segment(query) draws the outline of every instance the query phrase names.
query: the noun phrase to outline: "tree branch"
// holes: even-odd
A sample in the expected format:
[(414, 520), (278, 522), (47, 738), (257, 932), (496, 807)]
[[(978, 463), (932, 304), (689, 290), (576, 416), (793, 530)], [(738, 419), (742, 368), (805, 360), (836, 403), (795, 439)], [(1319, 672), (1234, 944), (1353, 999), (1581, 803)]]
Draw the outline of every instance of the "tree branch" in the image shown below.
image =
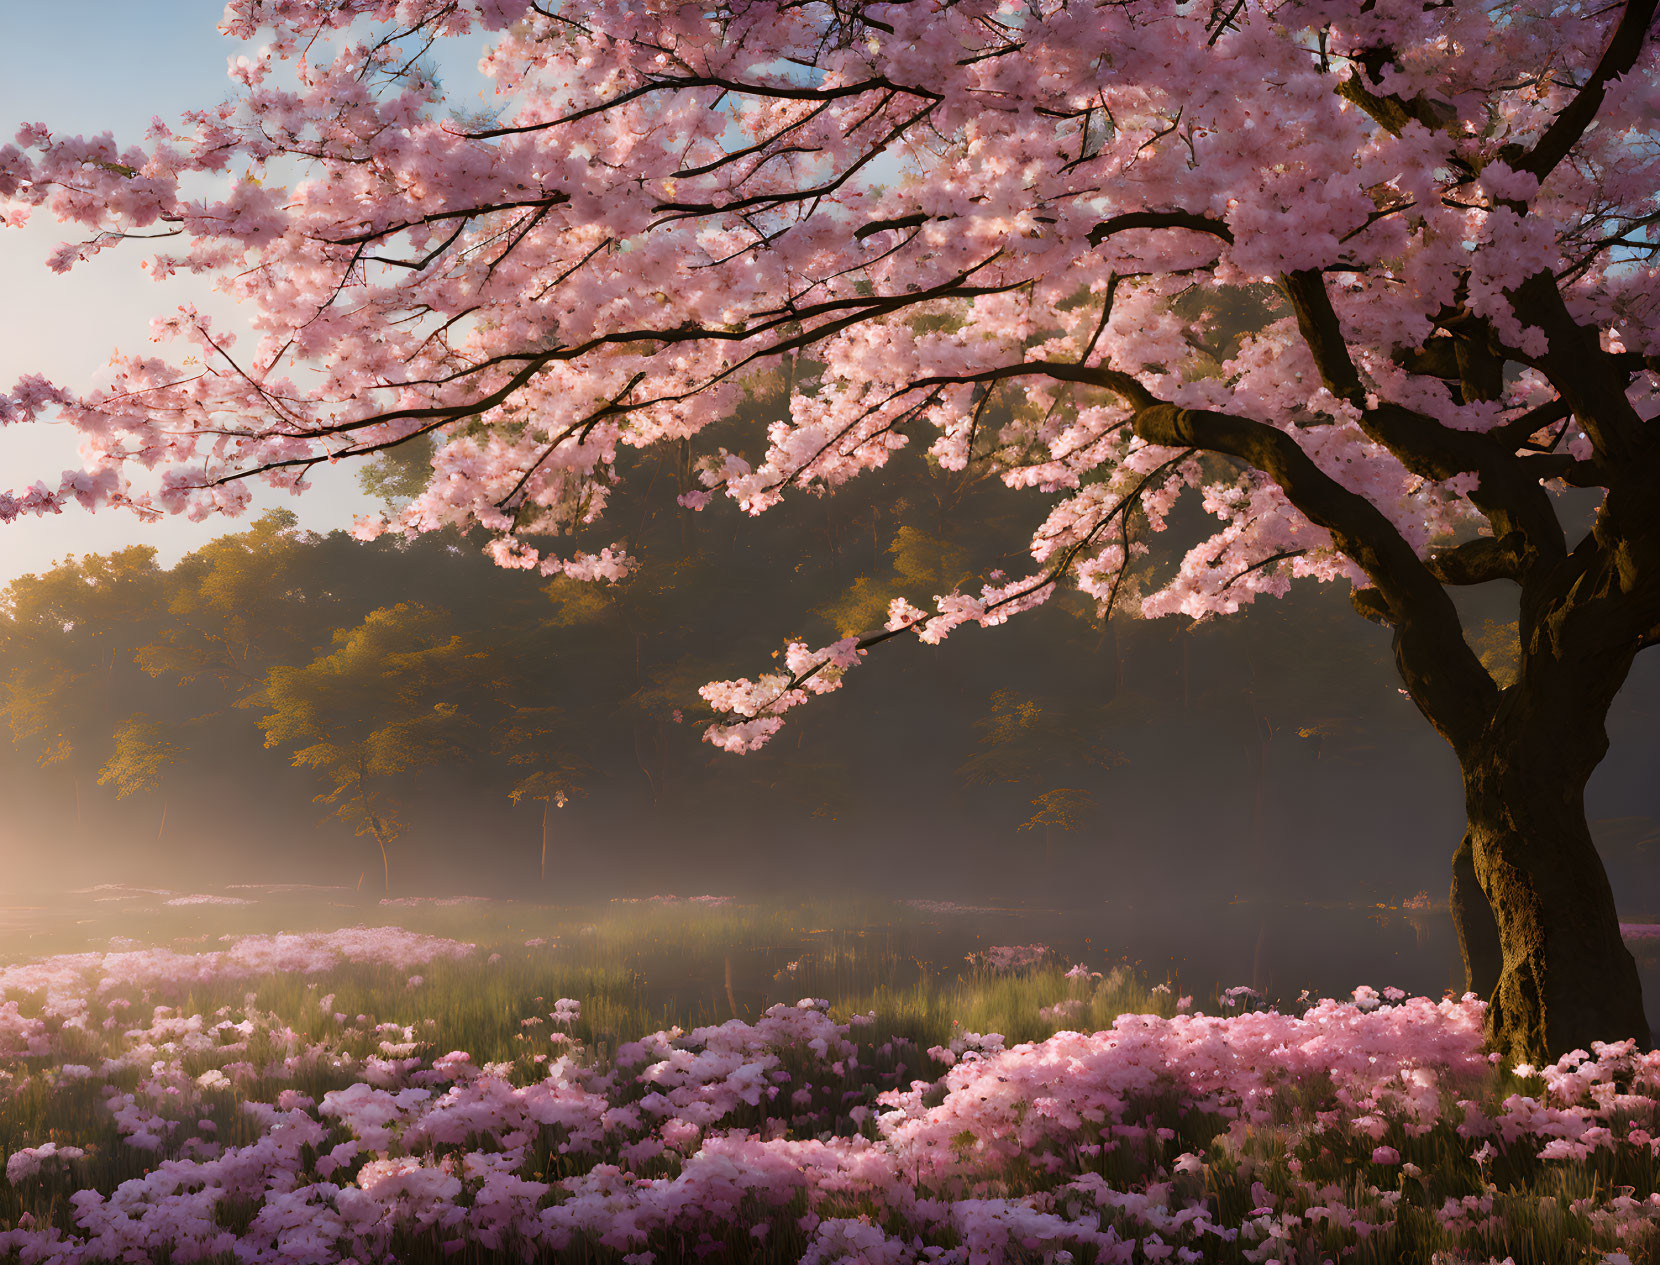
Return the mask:
[(1280, 285), (1295, 313), (1299, 329), (1328, 391), (1361, 411), (1360, 426), (1369, 437), (1386, 447), (1411, 472), (1438, 482), (1471, 472), (1479, 477), (1470, 499), (1490, 518), (1499, 536), (1521, 530), (1530, 549), (1540, 561), (1553, 562), (1567, 555), (1566, 541), (1549, 497), (1538, 484), (1538, 478), (1525, 473), (1511, 450), (1482, 433), (1451, 430), (1429, 415), (1386, 401), (1371, 405), (1325, 286), (1324, 275), (1310, 269), (1286, 274)]
[(1185, 210), (1149, 211), (1122, 213), (1098, 224), (1089, 231), (1088, 240), (1092, 246), (1097, 246), (1108, 237), (1119, 232), (1137, 229), (1179, 228), (1212, 235), (1230, 244), (1234, 241), (1233, 233), (1223, 221)]
[(1648, 442), (1643, 421), (1626, 396), (1630, 374), (1613, 355), (1602, 348), (1598, 332), (1580, 325), (1571, 314), (1550, 272), (1537, 273), (1508, 294), (1519, 318), (1542, 329), (1548, 340), (1547, 352), (1536, 362), (1584, 429), (1600, 459), (1617, 466), (1630, 463)]
[(1481, 734), (1498, 700), (1498, 689), (1465, 640), (1456, 609), (1444, 589), (1389, 520), (1366, 498), (1345, 488), (1320, 469), (1288, 433), (1263, 423), (1218, 412), (1182, 409), (1170, 404), (1159, 403), (1138, 409), (1134, 421), (1137, 435), (1147, 442), (1169, 447), (1191, 447), (1237, 457), (1271, 477), (1300, 512), (1331, 533), (1337, 546), (1368, 574), (1394, 627), (1397, 663), (1413, 698), (1429, 720), (1456, 749), (1464, 749)]
[(1524, 569), (1525, 538), (1519, 532), (1508, 534), (1502, 538), (1480, 537), (1450, 548), (1432, 551), (1425, 564), (1432, 575), (1443, 584), (1465, 586), (1503, 579), (1521, 581)]
[(1518, 447), (1541, 429), (1565, 420), (1572, 415), (1566, 400), (1558, 398), (1535, 407), (1502, 426), (1487, 433), (1503, 444), (1510, 447)]
[(1656, 16), (1657, 0), (1629, 0), (1591, 76), (1554, 120), (1543, 136), (1528, 152), (1504, 154), (1513, 169), (1531, 174), (1542, 183), (1590, 127), (1605, 98), (1608, 86), (1626, 73), (1635, 65)]

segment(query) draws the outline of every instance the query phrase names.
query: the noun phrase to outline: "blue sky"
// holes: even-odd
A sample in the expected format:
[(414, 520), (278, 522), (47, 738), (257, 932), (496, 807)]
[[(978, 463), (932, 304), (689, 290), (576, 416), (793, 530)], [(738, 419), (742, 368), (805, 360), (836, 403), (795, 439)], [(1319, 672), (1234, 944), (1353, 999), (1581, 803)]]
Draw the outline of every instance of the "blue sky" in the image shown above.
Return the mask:
[[(184, 110), (214, 104), (228, 94), (227, 58), (247, 50), (217, 32), (223, 0), (0, 0), (0, 143), (8, 141), (22, 122), (41, 121), (60, 134), (113, 132), (120, 143), (137, 142), (154, 114), (171, 120)], [(143, 351), (151, 317), (190, 300), (212, 311), (217, 302), (198, 278), (158, 284), (137, 270), (142, 251), (112, 250), (66, 277), (49, 274), (42, 260), (55, 245), (70, 235), (42, 211), (24, 231), (0, 230), (0, 384), (9, 387), (23, 373), (42, 372), (72, 388), (88, 384), (116, 350)], [(25, 573), (41, 571), (66, 555), (108, 551), (134, 543), (153, 544), (168, 563), (217, 534), (241, 528), (246, 520), (221, 519), (195, 525), (179, 517), (148, 525), (128, 514), (67, 511), (61, 515), (0, 525), (0, 586)], [(40, 479), (54, 485), (63, 470), (78, 465), (73, 435), (64, 428), (44, 426), (0, 429), (0, 487), (15, 490)], [(313, 491), (298, 499), (265, 491), (255, 505), (287, 504), (317, 531), (345, 525), (370, 506), (357, 490), (355, 469), (319, 470)], [(447, 83), (467, 82), (466, 57), (446, 73)]]

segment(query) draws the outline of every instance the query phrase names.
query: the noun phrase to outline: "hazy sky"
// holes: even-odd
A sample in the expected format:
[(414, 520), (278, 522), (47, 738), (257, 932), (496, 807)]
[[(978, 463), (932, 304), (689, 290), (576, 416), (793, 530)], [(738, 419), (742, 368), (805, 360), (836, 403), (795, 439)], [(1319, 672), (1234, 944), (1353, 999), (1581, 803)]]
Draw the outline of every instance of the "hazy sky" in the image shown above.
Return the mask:
[[(8, 142), (21, 122), (40, 121), (62, 134), (113, 132), (120, 143), (136, 143), (153, 115), (173, 120), (184, 110), (213, 104), (228, 94), (227, 59), (245, 47), (218, 34), (222, 0), (54, 0), (0, 0), (0, 143)], [(42, 210), (25, 230), (0, 230), (0, 293), (6, 297), (0, 327), (0, 383), (7, 389), (24, 373), (41, 372), (73, 389), (88, 384), (117, 351), (144, 351), (150, 319), (187, 301), (232, 316), (235, 312), (196, 277), (157, 284), (138, 270), (144, 251), (117, 249), (60, 277), (44, 268), (46, 253), (71, 235)], [(195, 525), (179, 517), (151, 525), (123, 513), (72, 512), (0, 525), (0, 585), (70, 554), (106, 551), (139, 542), (156, 545), (167, 563), (241, 522), (223, 519)], [(17, 490), (41, 479), (54, 486), (63, 470), (77, 465), (74, 436), (64, 428), (41, 426), (0, 430), (0, 489)], [(256, 505), (289, 504), (315, 530), (344, 526), (370, 505), (357, 490), (355, 468), (316, 471), (313, 491), (300, 500), (265, 491)], [(445, 78), (471, 95), (478, 84), (465, 82), (472, 71), (465, 57), (446, 59)]]

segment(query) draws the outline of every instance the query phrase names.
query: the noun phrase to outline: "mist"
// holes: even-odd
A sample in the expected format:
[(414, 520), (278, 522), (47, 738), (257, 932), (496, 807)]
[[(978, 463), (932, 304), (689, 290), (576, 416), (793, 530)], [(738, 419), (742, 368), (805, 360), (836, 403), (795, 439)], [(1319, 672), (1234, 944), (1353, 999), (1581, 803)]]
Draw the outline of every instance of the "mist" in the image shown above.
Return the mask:
[[(279, 514), (165, 569), (139, 551), (23, 579), (8, 589), (4, 652), (11, 737), (0, 779), (10, 806), (3, 885), (13, 927), (47, 926), (115, 884), (188, 895), (266, 884), (320, 885), (343, 905), (462, 895), (573, 906), (665, 894), (720, 894), (751, 902), (929, 900), (997, 912), (1010, 937), (1088, 940), (1142, 966), (1293, 995), (1301, 988), (1345, 990), (1363, 978), (1436, 994), (1463, 981), (1445, 896), (1464, 817), (1457, 761), (1398, 688), (1387, 631), (1357, 618), (1335, 586), (1305, 585), (1220, 621), (1139, 620), (1127, 602), (1109, 618), (1067, 597), (998, 628), (963, 631), (941, 647), (889, 641), (759, 754), (728, 756), (702, 742), (702, 682), (764, 670), (783, 641), (857, 627), (893, 593), (925, 598), (972, 570), (1014, 564), (1027, 510), (1002, 489), (947, 480), (917, 464), (895, 476), (901, 496), (934, 498), (921, 528), (901, 524), (878, 488), (780, 509), (765, 540), (733, 514), (688, 515), (652, 484), (673, 470), (643, 469), (644, 491), (619, 493), (618, 517), (639, 516), (640, 577), (618, 586), (580, 586), (498, 569), (462, 536), (370, 543), (307, 533)], [(1641, 659), (1610, 719), (1611, 750), (1589, 790), (1589, 814), (1623, 912), (1639, 918), (1660, 904), (1652, 850), (1660, 836), (1660, 789), (1649, 741), (1660, 704), (1660, 671)], [(330, 781), (294, 756), (306, 742), (273, 742), (273, 680), (328, 664), (341, 697), (328, 741), (358, 741), (401, 708), (450, 710), (446, 733), (329, 800)], [(403, 652), (453, 656), (423, 676), (342, 681), (334, 654), (378, 612), (404, 611), (387, 625), (413, 639)], [(1506, 593), (1478, 591), (1464, 601), (1471, 642), (1487, 657), (1506, 654)], [(352, 795), (397, 821), (384, 858)], [(369, 484), (395, 498), (399, 469), (383, 464)], [(119, 735), (137, 716), (146, 739), (122, 749)]]

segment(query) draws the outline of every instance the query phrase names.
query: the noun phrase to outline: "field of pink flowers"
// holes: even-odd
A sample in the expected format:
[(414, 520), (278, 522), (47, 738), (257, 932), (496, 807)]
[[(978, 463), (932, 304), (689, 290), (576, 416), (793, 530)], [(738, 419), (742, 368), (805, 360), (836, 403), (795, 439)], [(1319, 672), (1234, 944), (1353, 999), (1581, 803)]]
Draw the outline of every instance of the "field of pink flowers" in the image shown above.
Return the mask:
[[(1482, 1003), (1368, 989), (1275, 1012), (1236, 989), (1208, 1003), (1063, 961), (1039, 945), (990, 946), (927, 996), (878, 988), (770, 1005), (762, 1012), (692, 1027), (653, 1027), (637, 978), (603, 965), (591, 946), (646, 935), (628, 910), (510, 940), (480, 915), (475, 940), (456, 938), (470, 910), (446, 909), (450, 936), (386, 925), (64, 954), (0, 967), (0, 1260), (81, 1262), (622, 1261), (632, 1265), (753, 1261), (965, 1265), (1005, 1262), (1614, 1262), (1655, 1260), (1660, 1209), (1660, 1056), (1621, 1045), (1574, 1053), (1550, 1069), (1496, 1067), (1480, 1046)], [(672, 918), (722, 937), (738, 925), (718, 901), (651, 911), (654, 940)], [(775, 974), (789, 982), (802, 963), (783, 961)], [(955, 1005), (977, 1028), (942, 1018)]]

